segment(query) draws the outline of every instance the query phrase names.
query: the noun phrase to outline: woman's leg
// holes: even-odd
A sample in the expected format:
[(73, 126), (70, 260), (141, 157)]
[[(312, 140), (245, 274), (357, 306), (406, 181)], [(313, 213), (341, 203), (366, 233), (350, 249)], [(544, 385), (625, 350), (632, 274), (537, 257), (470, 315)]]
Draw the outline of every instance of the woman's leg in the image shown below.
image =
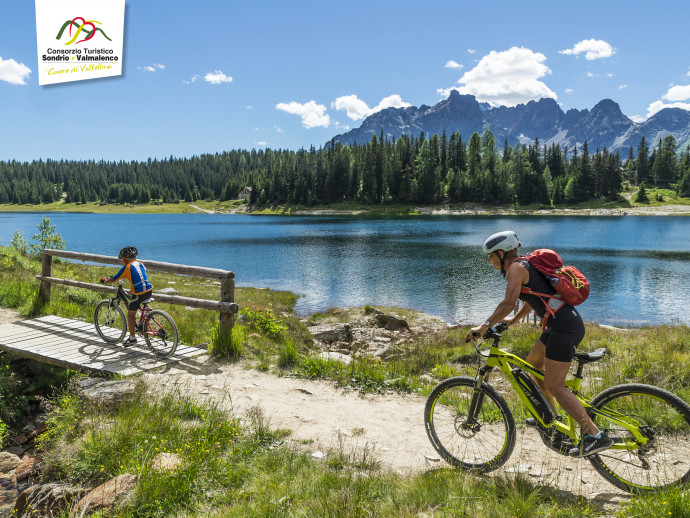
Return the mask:
[[(527, 363), (540, 370), (545, 371), (545, 358), (546, 346), (539, 338), (526, 358)], [(544, 381), (533, 376), (534, 381), (536, 382), (540, 390), (544, 395), (547, 401), (552, 407), (554, 415), (556, 414), (556, 408), (554, 396), (547, 388)]]
[(573, 393), (565, 387), (564, 383), (570, 367), (571, 362), (564, 362), (556, 361), (545, 358), (545, 364), (544, 368), (545, 376), (544, 383), (547, 391), (554, 396), (556, 400), (565, 411), (576, 420), (586, 434), (591, 435), (597, 435), (599, 430), (588, 415), (581, 403)]

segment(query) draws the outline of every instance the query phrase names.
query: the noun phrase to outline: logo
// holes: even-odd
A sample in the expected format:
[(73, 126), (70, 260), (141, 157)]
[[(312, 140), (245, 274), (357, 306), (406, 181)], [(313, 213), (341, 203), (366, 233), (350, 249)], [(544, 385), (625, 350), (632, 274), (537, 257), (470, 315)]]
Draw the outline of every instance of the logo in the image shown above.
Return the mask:
[[(112, 41), (101, 28), (97, 28), (94, 24), (101, 24), (101, 22), (94, 20), (87, 21), (81, 17), (75, 17), (74, 19), (66, 21), (62, 26), (56, 37), (57, 40), (60, 40), (65, 30), (69, 26), (69, 34), (71, 37), (73, 25), (77, 29), (74, 36), (72, 39), (65, 43), (65, 45), (70, 45), (76, 41), (82, 31), (86, 34), (86, 38), (76, 42), (77, 44), (89, 40), (95, 36), (98, 30), (108, 41)], [(77, 20), (81, 20), (82, 24), (81, 27), (77, 22)], [(91, 30), (85, 29), (87, 25), (91, 28)]]
[(44, 85), (90, 79), (118, 76), (122, 74), (124, 28), (125, 0), (35, 0), (39, 84)]

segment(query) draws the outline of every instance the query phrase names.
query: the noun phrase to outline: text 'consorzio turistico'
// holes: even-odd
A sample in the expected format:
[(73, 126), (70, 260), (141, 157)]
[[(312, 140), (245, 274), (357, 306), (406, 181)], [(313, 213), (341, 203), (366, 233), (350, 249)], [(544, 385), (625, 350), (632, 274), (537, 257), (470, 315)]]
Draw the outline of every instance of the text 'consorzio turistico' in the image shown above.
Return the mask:
[(104, 61), (117, 62), (120, 57), (113, 55), (113, 50), (104, 48), (96, 49), (82, 48), (84, 49), (57, 49), (47, 48), (47, 54), (42, 55), (42, 61), (69, 61), (75, 58), (78, 61)]

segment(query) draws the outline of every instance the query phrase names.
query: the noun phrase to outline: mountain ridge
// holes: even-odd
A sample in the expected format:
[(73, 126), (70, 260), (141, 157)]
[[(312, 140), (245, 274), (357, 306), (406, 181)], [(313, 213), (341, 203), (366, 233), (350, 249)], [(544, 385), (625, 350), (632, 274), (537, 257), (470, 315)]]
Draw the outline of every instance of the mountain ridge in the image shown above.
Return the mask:
[(480, 134), (489, 128), (499, 145), (507, 139), (509, 145), (513, 147), (516, 143), (531, 144), (537, 137), (541, 144), (567, 146), (570, 150), (574, 146), (581, 147), (586, 139), (590, 150), (606, 148), (612, 152), (626, 150), (631, 146), (636, 150), (643, 135), (651, 147), (670, 134), (674, 136), (680, 148), (690, 144), (690, 111), (677, 108), (664, 108), (642, 123), (637, 123), (624, 115), (616, 102), (607, 98), (600, 101), (591, 109), (570, 109), (565, 113), (553, 98), (545, 98), (512, 107), (502, 106), (491, 108), (485, 103), (479, 103), (473, 95), (461, 94), (454, 89), (450, 95), (433, 106), (422, 105), (418, 107), (387, 108), (365, 118), (359, 127), (333, 137), (332, 142), (348, 144), (368, 142), (374, 134), (378, 136), (381, 132), (390, 138), (398, 138), (404, 134), (417, 137), (422, 131), (427, 135), (459, 132), (466, 142), (475, 131)]

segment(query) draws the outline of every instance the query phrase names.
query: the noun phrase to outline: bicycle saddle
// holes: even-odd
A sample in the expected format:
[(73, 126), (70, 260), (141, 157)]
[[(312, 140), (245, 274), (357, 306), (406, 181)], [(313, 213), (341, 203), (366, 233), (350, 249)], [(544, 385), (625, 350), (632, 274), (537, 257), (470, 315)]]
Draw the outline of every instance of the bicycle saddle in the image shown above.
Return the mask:
[(591, 352), (576, 352), (575, 357), (577, 361), (584, 364), (592, 362), (597, 361), (603, 358), (606, 352), (606, 348), (600, 348), (596, 350)]

